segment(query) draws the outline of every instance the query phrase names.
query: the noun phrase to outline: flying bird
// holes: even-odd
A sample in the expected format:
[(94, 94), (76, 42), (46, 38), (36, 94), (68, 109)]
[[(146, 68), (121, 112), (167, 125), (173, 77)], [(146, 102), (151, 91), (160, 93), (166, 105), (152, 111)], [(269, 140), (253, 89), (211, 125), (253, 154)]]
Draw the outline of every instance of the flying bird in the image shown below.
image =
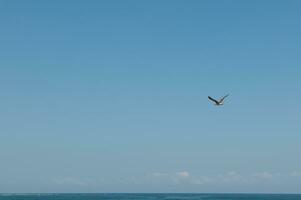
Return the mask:
[(209, 100), (213, 101), (216, 106), (220, 106), (223, 105), (223, 102), (225, 98), (229, 96), (228, 94), (226, 95), (222, 98), (219, 100), (217, 100), (209, 96), (208, 95)]

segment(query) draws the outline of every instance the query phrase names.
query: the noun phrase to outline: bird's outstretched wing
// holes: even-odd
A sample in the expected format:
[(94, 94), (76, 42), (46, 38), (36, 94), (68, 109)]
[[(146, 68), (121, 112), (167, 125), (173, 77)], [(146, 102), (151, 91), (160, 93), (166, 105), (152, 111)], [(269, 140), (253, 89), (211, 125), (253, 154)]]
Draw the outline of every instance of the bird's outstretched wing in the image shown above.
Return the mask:
[(229, 94), (226, 95), (222, 98), (220, 99), (219, 103), (222, 103), (223, 102), (225, 98), (229, 96)]
[(209, 95), (208, 98), (209, 99), (217, 104), (219, 104), (219, 102), (211, 97)]

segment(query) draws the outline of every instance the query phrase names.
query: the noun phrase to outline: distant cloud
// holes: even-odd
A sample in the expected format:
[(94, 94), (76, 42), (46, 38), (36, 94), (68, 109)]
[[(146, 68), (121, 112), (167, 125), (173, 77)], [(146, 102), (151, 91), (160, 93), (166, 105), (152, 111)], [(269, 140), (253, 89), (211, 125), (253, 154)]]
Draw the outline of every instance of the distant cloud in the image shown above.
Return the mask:
[(257, 178), (264, 179), (270, 179), (278, 175), (281, 175), (279, 173), (275, 174), (273, 174), (269, 172), (257, 172), (259, 173), (255, 173), (253, 176)]
[(201, 177), (193, 177), (192, 183), (197, 184), (221, 184), (236, 183), (247, 184), (252, 183), (256, 183), (268, 181), (272, 181), (274, 182), (276, 181), (281, 182), (291, 177), (300, 177), (301, 179), (301, 173), (296, 171), (294, 171), (290, 173), (278, 173), (265, 171), (248, 174), (241, 174), (235, 171), (230, 171), (223, 174), (214, 175)]
[(227, 182), (225, 183), (232, 182), (240, 182), (240, 183), (244, 182), (248, 182), (248, 179), (237, 172), (235, 171), (230, 171), (222, 175), (220, 175), (218, 176), (219, 180), (217, 181), (222, 182)]
[(289, 174), (292, 178), (293, 177), (301, 178), (301, 172), (295, 171), (294, 171)]
[(213, 175), (209, 176), (193, 177), (193, 179), (191, 181), (192, 184), (199, 184), (197, 185), (206, 184), (218, 184), (237, 183), (244, 183), (248, 182), (248, 179), (235, 171), (230, 171), (223, 174)]
[(184, 181), (187, 181), (188, 178), (189, 180), (190, 174), (188, 171), (184, 170), (182, 171), (181, 171), (170, 173), (166, 173), (158, 172), (152, 173), (152, 177), (158, 180), (164, 181), (175, 184), (178, 184)]
[(189, 172), (185, 171), (179, 171), (181, 172), (177, 172), (176, 175), (181, 178), (188, 178), (190, 176)]
[[(218, 174), (204, 175), (196, 175), (186, 170), (180, 170), (182, 171), (166, 172), (155, 172), (139, 177), (130, 177), (126, 178), (120, 183), (127, 184), (147, 184), (170, 185), (193, 185), (212, 186), (217, 185), (221, 186), (230, 185), (244, 185), (266, 183), (282, 183), (287, 181), (291, 181), (295, 176), (295, 180), (301, 180), (301, 173), (297, 171), (294, 171), (286, 173), (281, 173), (265, 171), (250, 173), (240, 173), (233, 170), (226, 172)], [(72, 184), (85, 185), (85, 183), (79, 180), (75, 179), (64, 179), (57, 181), (61, 184)]]
[(200, 177), (192, 179), (191, 182), (193, 184), (200, 185), (213, 183), (215, 180), (215, 179), (211, 177), (203, 176), (204, 177)]
[(87, 182), (85, 182), (81, 180), (75, 178), (69, 177), (65, 177), (63, 178), (57, 178), (52, 181), (55, 183), (61, 185), (73, 185), (84, 186), (88, 185)]
[(178, 178), (188, 178), (190, 176), (189, 172), (184, 170), (185, 171), (181, 171), (173, 173), (166, 173), (158, 172), (152, 173), (152, 176), (157, 177), (163, 177)]
[(268, 172), (268, 171), (259, 172), (247, 174), (241, 174), (233, 170), (220, 174), (203, 176), (199, 176), (191, 175), (188, 171), (184, 170), (179, 172), (171, 173), (162, 173), (157, 172), (152, 174), (152, 178), (157, 178), (161, 180), (170, 181), (170, 183), (174, 183), (178, 184), (181, 183), (198, 185), (213, 184), (245, 184), (262, 182), (266, 181), (275, 180), (281, 181), (285, 178), (294, 177), (301, 177), (301, 173), (294, 171), (290, 173), (285, 174)]

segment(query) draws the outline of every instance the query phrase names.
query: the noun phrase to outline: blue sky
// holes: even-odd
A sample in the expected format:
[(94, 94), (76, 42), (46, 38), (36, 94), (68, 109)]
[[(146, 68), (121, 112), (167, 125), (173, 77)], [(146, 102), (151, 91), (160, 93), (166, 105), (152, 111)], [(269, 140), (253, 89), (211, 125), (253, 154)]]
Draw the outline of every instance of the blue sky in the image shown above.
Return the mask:
[[(301, 193), (301, 163), (299, 156), (301, 135), (300, 112), (301, 86), (300, 49), (301, 19), (300, 1), (78, 1), (0, 1), (0, 122), (0, 192), (276, 192)], [(223, 107), (215, 107), (208, 101), (207, 96), (220, 97), (227, 93), (231, 94)]]

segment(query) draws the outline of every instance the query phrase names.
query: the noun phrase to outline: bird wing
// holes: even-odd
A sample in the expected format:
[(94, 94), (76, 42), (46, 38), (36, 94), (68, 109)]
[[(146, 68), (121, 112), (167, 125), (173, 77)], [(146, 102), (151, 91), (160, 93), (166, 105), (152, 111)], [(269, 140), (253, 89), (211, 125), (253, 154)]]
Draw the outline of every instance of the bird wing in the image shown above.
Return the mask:
[(211, 97), (209, 95), (208, 97), (209, 99), (217, 104), (219, 104), (219, 102)]
[(219, 103), (222, 103), (223, 102), (225, 98), (229, 96), (229, 94), (226, 95), (222, 98), (220, 99)]

